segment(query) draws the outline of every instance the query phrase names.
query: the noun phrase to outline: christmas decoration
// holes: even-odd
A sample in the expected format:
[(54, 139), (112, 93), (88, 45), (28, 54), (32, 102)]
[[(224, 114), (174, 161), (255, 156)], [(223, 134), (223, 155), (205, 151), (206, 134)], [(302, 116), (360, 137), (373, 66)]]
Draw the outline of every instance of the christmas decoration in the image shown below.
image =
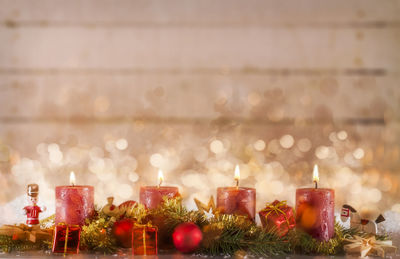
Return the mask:
[(114, 198), (115, 197), (108, 197), (107, 199), (107, 203), (102, 209), (102, 213), (104, 213), (106, 215), (112, 217), (110, 216), (116, 217), (120, 215), (120, 212), (119, 207), (118, 207), (113, 204)]
[(295, 220), (293, 208), (287, 205), (285, 201), (281, 201), (275, 200), (273, 203), (267, 204), (265, 208), (259, 212), (260, 219), (262, 224), (265, 229), (275, 229), (279, 236), (285, 236), (289, 231), (295, 227)]
[(86, 221), (86, 225), (82, 226), (81, 241), (81, 247), (87, 250), (104, 253), (110, 254), (116, 252), (118, 247), (117, 242), (112, 232), (112, 228), (115, 221), (115, 217), (110, 217), (100, 212), (96, 214), (98, 215)]
[(55, 227), (54, 232), (54, 238), (52, 252), (54, 253), (73, 254), (77, 254), (79, 251), (79, 245), (80, 241), (81, 229), (79, 225), (68, 225), (61, 223), (60, 223)]
[(27, 217), (26, 224), (29, 226), (34, 226), (39, 224), (39, 215), (40, 213), (45, 211), (47, 207), (42, 207), (37, 206), (39, 190), (39, 186), (36, 184), (29, 184), (27, 187), (27, 194), (29, 198), (31, 205), (23, 208), (24, 212), (24, 213)]
[(397, 249), (396, 247), (392, 245), (392, 240), (386, 240), (382, 241), (380, 240), (376, 240), (376, 236), (363, 237), (355, 235), (353, 238), (347, 238), (343, 241), (350, 243), (344, 246), (344, 250), (345, 250), (347, 254), (350, 254), (362, 257), (365, 257), (371, 255), (377, 255), (381, 257), (385, 257), (385, 253), (395, 253)]
[(385, 221), (385, 218), (381, 215), (380, 215), (374, 220), (368, 219), (367, 216), (361, 217), (359, 213), (351, 206), (346, 204), (342, 206), (341, 215), (341, 221), (344, 222), (350, 221), (350, 228), (357, 228), (366, 233), (374, 234), (374, 236), (377, 232), (377, 224), (381, 223), (381, 222)]
[(209, 200), (207, 205), (201, 202), (201, 201), (196, 198), (194, 198), (195, 203), (198, 210), (200, 212), (204, 213), (207, 217), (208, 218), (214, 217), (214, 216), (219, 214), (218, 210), (216, 208), (213, 195), (211, 196)]
[(117, 243), (121, 246), (126, 248), (130, 248), (132, 244), (132, 229), (134, 225), (135, 221), (132, 219), (126, 218), (115, 222), (112, 229), (112, 232), (117, 241)]
[(159, 206), (156, 210), (151, 210), (148, 217), (154, 225), (158, 227), (159, 247), (165, 249), (169, 249), (173, 248), (172, 234), (176, 226), (182, 223), (187, 222), (193, 222), (199, 226), (201, 226), (207, 223), (207, 220), (203, 212), (197, 211), (188, 211), (182, 204), (180, 197), (174, 198), (164, 197), (163, 199), (162, 206)]
[(145, 225), (139, 224), (136, 223), (133, 227), (132, 234), (132, 255), (157, 255), (158, 251), (157, 236), (157, 231), (158, 231), (157, 227), (153, 226), (149, 223)]
[(43, 230), (36, 226), (35, 227), (31, 227), (27, 225), (21, 224), (19, 225), (4, 225), (0, 227), (0, 235), (3, 235), (12, 237), (12, 240), (31, 241), (29, 242), (35, 243), (38, 241), (42, 241), (51, 240), (52, 236), (52, 235), (51, 231), (45, 230)]
[[(132, 217), (136, 218), (137, 215), (134, 215), (135, 209), (136, 207), (137, 209), (139, 205), (136, 201), (130, 200), (122, 203), (118, 206), (119, 216), (124, 217), (128, 217), (132, 218)], [(144, 207), (145, 206), (141, 205), (143, 208), (144, 210)]]
[(184, 253), (189, 253), (195, 251), (199, 246), (202, 240), (202, 233), (200, 229), (196, 224), (189, 222), (185, 223), (183, 223), (179, 225), (175, 228), (175, 230), (172, 235), (173, 238), (173, 242), (177, 250)]
[[(274, 228), (262, 228), (245, 216), (220, 214), (208, 219), (202, 211), (189, 211), (182, 205), (181, 198), (170, 199), (166, 197), (161, 206), (154, 210), (147, 210), (140, 204), (133, 206), (129, 215), (125, 214), (124, 219), (131, 219), (138, 232), (132, 233), (134, 248), (133, 254), (150, 254), (161, 245), (173, 247), (174, 243), (172, 238), (174, 230), (184, 223), (196, 224), (202, 231), (203, 239), (197, 253), (204, 255), (213, 255), (217, 256), (226, 255), (236, 255), (243, 253), (253, 256), (264, 257), (293, 254), (332, 255), (343, 255), (345, 251), (346, 239), (356, 236), (363, 238), (370, 238), (371, 236), (357, 228), (346, 229), (336, 224), (333, 238), (326, 242), (318, 240), (300, 229), (290, 229), (285, 236), (280, 236)], [(80, 245), (80, 250), (85, 250), (89, 253), (98, 252), (110, 254), (118, 253), (121, 246), (117, 241), (113, 233), (113, 228), (116, 218), (105, 214), (101, 211), (96, 211), (95, 216), (86, 219), (86, 224), (82, 226)], [(40, 249), (47, 250), (52, 248), (49, 240), (36, 239), (34, 243), (25, 238), (15, 238), (10, 234), (9, 227), (5, 227), (6, 232), (0, 232), (0, 249), (6, 252), (15, 251), (24, 251), (30, 249), (38, 250)], [(150, 227), (143, 230), (143, 226), (155, 227), (155, 223), (149, 223), (152, 219), (157, 219), (164, 232), (164, 237), (170, 237), (163, 239), (159, 238), (156, 245), (152, 240), (156, 241), (155, 234), (159, 236), (160, 230), (156, 233)], [(67, 241), (67, 247), (73, 244), (69, 238), (65, 239), (65, 231), (60, 233), (61, 239), (57, 237), (57, 251), (64, 253), (62, 245)], [(41, 225), (52, 227), (53, 216), (41, 221)], [(387, 236), (376, 235), (373, 244), (388, 240)], [(51, 231), (46, 228), (41, 231)], [(169, 253), (175, 253), (172, 248)], [(143, 240), (143, 233), (147, 236)], [(391, 249), (384, 248), (387, 252)], [(73, 252), (78, 251), (74, 248)]]

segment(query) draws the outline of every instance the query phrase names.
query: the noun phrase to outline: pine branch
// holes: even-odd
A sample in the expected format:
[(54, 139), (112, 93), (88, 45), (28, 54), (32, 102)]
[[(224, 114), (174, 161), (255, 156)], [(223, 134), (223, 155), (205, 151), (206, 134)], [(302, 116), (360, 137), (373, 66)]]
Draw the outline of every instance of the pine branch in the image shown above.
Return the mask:
[(290, 251), (290, 247), (286, 239), (277, 236), (274, 230), (266, 231), (259, 227), (254, 223), (241, 216), (229, 215), (220, 215), (211, 220), (209, 225), (205, 226), (203, 230), (204, 237), (202, 253), (213, 255), (233, 255), (240, 251), (246, 251), (253, 255), (260, 256), (269, 256), (282, 255), (287, 253)]
[(117, 251), (117, 246), (116, 241), (112, 233), (112, 227), (115, 221), (115, 218), (106, 216), (106, 215), (100, 213), (97, 217), (88, 221), (86, 225), (82, 227), (81, 238), (81, 242), (80, 247), (91, 251), (95, 251), (107, 254), (111, 254)]

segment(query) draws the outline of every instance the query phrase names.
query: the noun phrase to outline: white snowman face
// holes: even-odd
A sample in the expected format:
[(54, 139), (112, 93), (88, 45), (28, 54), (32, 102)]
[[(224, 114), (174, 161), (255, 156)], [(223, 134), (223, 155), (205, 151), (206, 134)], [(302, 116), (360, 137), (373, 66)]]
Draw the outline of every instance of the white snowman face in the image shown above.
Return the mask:
[(342, 208), (341, 213), (341, 221), (343, 222), (347, 222), (350, 216), (350, 209), (346, 208)]

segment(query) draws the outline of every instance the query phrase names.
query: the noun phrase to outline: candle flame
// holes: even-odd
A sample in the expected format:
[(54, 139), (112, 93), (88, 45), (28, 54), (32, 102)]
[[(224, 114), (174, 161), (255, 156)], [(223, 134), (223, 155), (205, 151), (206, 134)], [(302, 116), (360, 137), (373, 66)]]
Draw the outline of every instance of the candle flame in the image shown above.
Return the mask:
[(157, 186), (160, 186), (164, 180), (164, 178), (163, 173), (161, 169), (159, 169), (158, 172), (159, 185)]
[(239, 184), (240, 176), (240, 170), (239, 165), (236, 165), (235, 169), (234, 178), (236, 182), (236, 186), (240, 185)]
[(315, 164), (313, 170), (313, 182), (318, 183), (319, 181), (319, 176), (318, 165)]
[(74, 186), (76, 182), (76, 180), (75, 173), (72, 171), (71, 170), (70, 177), (70, 185)]

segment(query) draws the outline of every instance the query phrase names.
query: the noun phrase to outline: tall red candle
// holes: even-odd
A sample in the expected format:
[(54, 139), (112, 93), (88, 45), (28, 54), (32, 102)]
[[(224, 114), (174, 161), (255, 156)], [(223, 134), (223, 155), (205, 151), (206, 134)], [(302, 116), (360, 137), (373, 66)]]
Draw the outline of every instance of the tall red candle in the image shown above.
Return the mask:
[(321, 241), (327, 241), (334, 236), (335, 230), (334, 232), (335, 218), (334, 213), (335, 205), (334, 201), (335, 197), (334, 189), (317, 188), (318, 178), (318, 171), (317, 167), (314, 167), (314, 176), (315, 188), (304, 188), (296, 190), (296, 221), (297, 227), (305, 231), (315, 238)]
[[(85, 225), (85, 219), (93, 216), (94, 212), (94, 186), (69, 185), (71, 186), (57, 186), (55, 191), (56, 201), (56, 205), (55, 224), (64, 223), (70, 225)], [(71, 178), (73, 178), (72, 173), (71, 174)]]
[(240, 172), (238, 166), (235, 167), (235, 173), (236, 187), (221, 187), (217, 188), (217, 210), (224, 214), (232, 214), (243, 215), (254, 221), (255, 220), (256, 206), (256, 190), (253, 188), (249, 188), (239, 187)]
[(158, 177), (160, 182), (158, 186), (149, 186), (141, 187), (140, 190), (140, 203), (145, 205), (147, 207), (145, 208), (153, 209), (158, 207), (163, 201), (163, 197), (173, 198), (178, 197), (180, 196), (179, 191), (177, 187), (167, 186), (161, 186), (163, 179), (163, 175), (161, 170), (159, 170)]

